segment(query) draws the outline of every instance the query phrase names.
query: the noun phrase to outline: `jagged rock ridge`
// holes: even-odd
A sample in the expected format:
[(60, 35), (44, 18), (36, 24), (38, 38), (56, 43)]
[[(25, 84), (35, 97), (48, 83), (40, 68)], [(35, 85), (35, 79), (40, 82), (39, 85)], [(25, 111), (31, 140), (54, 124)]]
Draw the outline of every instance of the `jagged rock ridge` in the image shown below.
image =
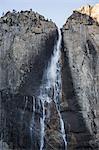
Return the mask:
[(83, 14), (85, 14), (91, 17), (96, 21), (99, 22), (99, 4), (97, 4), (93, 6), (90, 5), (84, 6), (76, 10), (79, 12)]

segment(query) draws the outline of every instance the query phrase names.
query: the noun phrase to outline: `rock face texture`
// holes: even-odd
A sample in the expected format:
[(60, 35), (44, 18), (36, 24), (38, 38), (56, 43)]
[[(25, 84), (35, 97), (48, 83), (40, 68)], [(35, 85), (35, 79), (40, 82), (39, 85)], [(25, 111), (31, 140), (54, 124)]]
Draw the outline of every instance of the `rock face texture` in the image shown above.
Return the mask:
[[(49, 60), (53, 51), (53, 48), (57, 40), (58, 36), (57, 28), (55, 24), (51, 21), (45, 20), (44, 17), (38, 14), (31, 11), (21, 11), (20, 13), (12, 12), (14, 13), (8, 12), (4, 16), (0, 18), (0, 115), (0, 143), (4, 143), (0, 145), (1, 149), (7, 150), (8, 146), (10, 148), (8, 149), (29, 150), (31, 149), (35, 150), (39, 149), (39, 141), (40, 135), (38, 134), (40, 129), (38, 126), (39, 118), (41, 112), (37, 102), (34, 104), (36, 98), (35, 98), (38, 92), (38, 87), (41, 85), (43, 73), (47, 66)], [(33, 111), (33, 105), (35, 105), (36, 117), (36, 129), (35, 137), (35, 141), (33, 144), (30, 132), (30, 121), (32, 117)]]
[(94, 5), (96, 6), (90, 6), (90, 5), (79, 8), (77, 11), (83, 14), (85, 14), (91, 17), (96, 21), (99, 22), (99, 4)]
[[(44, 17), (38, 14), (31, 11), (24, 11), (26, 12), (16, 13), (12, 13), (8, 12), (5, 16), (0, 18), (0, 80), (0, 89), (10, 88), (10, 91), (15, 92), (22, 86), (24, 93), (26, 89), (26, 93), (31, 93), (31, 89), (35, 91), (36, 87), (40, 84), (40, 81), (38, 81), (39, 77), (42, 77), (42, 73), (44, 69), (47, 65), (48, 59), (49, 59), (53, 49), (53, 45), (54, 45), (57, 38), (57, 29), (54, 23), (48, 21), (44, 19)], [(27, 85), (30, 85), (28, 78), (31, 78), (30, 74), (34, 74), (32, 79), (30, 81), (34, 84), (28, 89), (25, 88), (30, 86)]]
[[(57, 26), (51, 21), (45, 20), (45, 18), (37, 13), (34, 13), (32, 10), (28, 11), (14, 12), (7, 12), (4, 16), (0, 18), (0, 150), (66, 150), (64, 128), (64, 124), (67, 139), (67, 150), (99, 150), (99, 64), (99, 5), (95, 5), (94, 7), (90, 6), (84, 7), (74, 11), (72, 15), (68, 19), (61, 30), (62, 35), (61, 64), (60, 63), (60, 57), (57, 61), (53, 61), (50, 72), (48, 68), (52, 59), (53, 50), (57, 47), (56, 44), (58, 37), (58, 33)], [(54, 74), (56, 77), (51, 76), (53, 73), (53, 68), (58, 75)], [(52, 80), (48, 86), (46, 84), (48, 79)], [(42, 89), (42, 95), (38, 96), (41, 89)], [(62, 81), (62, 93), (61, 92), (61, 79)], [(62, 101), (60, 101), (61, 93), (62, 95)], [(43, 79), (45, 72), (47, 75)], [(60, 66), (61, 70), (61, 78), (60, 75)], [(46, 77), (49, 73), (49, 78)], [(53, 78), (55, 83), (53, 84)], [(63, 118), (64, 123), (62, 121)]]
[[(68, 19), (62, 29), (62, 38), (63, 36), (62, 43), (62, 99), (63, 101), (61, 105), (61, 112), (64, 120), (66, 132), (67, 136), (68, 150), (89, 150), (93, 149), (94, 150), (98, 150), (99, 148), (99, 94), (99, 40), (99, 26), (97, 22), (84, 11), (83, 10), (84, 14), (82, 14), (82, 11), (78, 12), (79, 11), (74, 11), (73, 13)], [(91, 12), (91, 16), (95, 16)], [(98, 10), (95, 10), (95, 12), (98, 12), (99, 8)], [(86, 7), (82, 9), (85, 10)], [(99, 13), (97, 17), (98, 19), (99, 15)], [(94, 6), (93, 9), (91, 10), (94, 10)]]

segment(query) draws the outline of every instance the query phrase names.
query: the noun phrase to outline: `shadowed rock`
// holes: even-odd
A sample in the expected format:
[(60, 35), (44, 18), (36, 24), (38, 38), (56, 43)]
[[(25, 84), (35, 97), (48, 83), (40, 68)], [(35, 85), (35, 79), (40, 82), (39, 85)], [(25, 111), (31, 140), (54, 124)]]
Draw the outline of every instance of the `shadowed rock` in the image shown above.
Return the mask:
[[(31, 137), (30, 129), (31, 125), (31, 121), (33, 114), (33, 96), (36, 97), (39, 87), (42, 81), (43, 72), (47, 67), (48, 62), (50, 59), (53, 52), (54, 46), (56, 43), (58, 37), (57, 26), (52, 22), (47, 20), (42, 16), (37, 13), (30, 11), (22, 11), (18, 13), (14, 11), (13, 13), (7, 12), (4, 16), (0, 18), (0, 115), (0, 136), (1, 144), (2, 148), (9, 147), (10, 149), (27, 150), (31, 149), (35, 150), (39, 149), (40, 145), (40, 126), (39, 121), (41, 114), (41, 107), (40, 109), (37, 99), (35, 104), (36, 110), (34, 119), (36, 123), (32, 126), (37, 130), (34, 130), (33, 137)], [(3, 145), (2, 143), (3, 140)]]

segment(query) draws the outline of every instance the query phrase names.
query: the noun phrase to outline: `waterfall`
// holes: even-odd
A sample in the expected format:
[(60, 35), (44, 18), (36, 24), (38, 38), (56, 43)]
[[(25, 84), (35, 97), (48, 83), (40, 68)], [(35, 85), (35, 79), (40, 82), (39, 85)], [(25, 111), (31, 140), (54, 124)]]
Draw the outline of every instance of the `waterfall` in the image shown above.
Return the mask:
[[(57, 42), (57, 45), (55, 45), (54, 50), (54, 52), (50, 62), (48, 65), (48, 67), (44, 75), (44, 79), (43, 82), (45, 82), (41, 87), (41, 89), (39, 97), (40, 98), (42, 103), (43, 115), (41, 119), (40, 118), (41, 128), (41, 141), (40, 150), (42, 150), (44, 145), (44, 141), (45, 131), (44, 133), (45, 125), (45, 120), (46, 116), (45, 111), (45, 102), (50, 103), (53, 99), (56, 105), (56, 107), (60, 120), (61, 132), (63, 140), (64, 140), (65, 148), (66, 150), (67, 144), (65, 134), (64, 123), (62, 119), (62, 117), (59, 109), (59, 105), (61, 97), (61, 74), (60, 57), (61, 55), (60, 50), (61, 46), (60, 48), (61, 42), (61, 32), (62, 31), (58, 30), (59, 36), (59, 38)], [(51, 97), (50, 91), (51, 93), (51, 89), (53, 94)]]
[[(40, 88), (40, 92), (38, 98), (40, 100), (40, 104), (42, 109), (42, 114), (40, 118), (40, 127), (41, 125), (40, 134), (40, 150), (44, 150), (44, 141), (45, 133), (45, 129), (46, 123), (45, 125), (46, 118), (50, 117), (50, 113), (49, 106), (50, 108), (50, 103), (54, 102), (59, 119), (61, 138), (63, 139), (64, 145), (64, 150), (68, 149), (67, 148), (67, 145), (65, 133), (64, 124), (60, 111), (60, 107), (61, 97), (61, 65), (60, 61), (61, 53), (60, 49), (61, 43), (61, 32), (62, 31), (58, 30), (59, 37), (57, 43), (54, 47), (54, 49), (53, 54), (46, 70), (45, 71), (44, 76), (43, 74), (42, 84)], [(49, 113), (46, 113), (46, 102), (48, 106), (47, 111)]]

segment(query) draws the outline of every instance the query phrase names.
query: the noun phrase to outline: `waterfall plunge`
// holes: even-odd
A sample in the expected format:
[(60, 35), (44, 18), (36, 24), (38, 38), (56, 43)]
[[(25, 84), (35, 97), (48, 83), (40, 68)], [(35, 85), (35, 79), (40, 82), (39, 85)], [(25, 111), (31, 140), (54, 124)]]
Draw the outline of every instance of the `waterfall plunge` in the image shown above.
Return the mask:
[[(39, 107), (42, 107), (42, 116), (40, 118), (40, 124), (41, 128), (40, 135), (40, 150), (44, 150), (44, 145), (45, 129), (45, 121), (48, 116), (50, 119), (50, 110), (47, 110), (48, 113), (46, 115), (46, 109), (45, 105), (47, 102), (48, 106), (49, 107), (50, 107), (50, 103), (54, 102), (55, 106), (59, 119), (60, 129), (61, 137), (63, 140), (65, 146), (64, 149), (65, 150), (67, 149), (67, 145), (65, 133), (64, 124), (60, 111), (60, 107), (61, 95), (61, 68), (60, 59), (61, 53), (60, 49), (61, 43), (61, 32), (62, 31), (58, 30), (59, 38), (56, 45), (55, 44), (53, 54), (46, 70), (43, 77), (42, 84), (40, 88), (40, 93), (38, 97), (41, 103), (39, 103)], [(33, 123), (33, 120), (32, 121)]]
[(57, 45), (54, 50), (54, 53), (52, 57), (51, 62), (49, 66), (47, 71), (47, 75), (48, 83), (49, 87), (53, 86), (54, 92), (54, 101), (56, 105), (57, 111), (60, 118), (61, 131), (62, 135), (65, 145), (65, 150), (67, 146), (67, 145), (65, 133), (64, 124), (59, 108), (60, 99), (62, 98), (61, 95), (62, 91), (61, 90), (61, 68), (60, 64), (61, 50), (60, 52), (61, 46), (61, 42), (62, 36), (61, 38), (61, 33), (60, 29), (58, 30), (59, 38), (57, 44)]

